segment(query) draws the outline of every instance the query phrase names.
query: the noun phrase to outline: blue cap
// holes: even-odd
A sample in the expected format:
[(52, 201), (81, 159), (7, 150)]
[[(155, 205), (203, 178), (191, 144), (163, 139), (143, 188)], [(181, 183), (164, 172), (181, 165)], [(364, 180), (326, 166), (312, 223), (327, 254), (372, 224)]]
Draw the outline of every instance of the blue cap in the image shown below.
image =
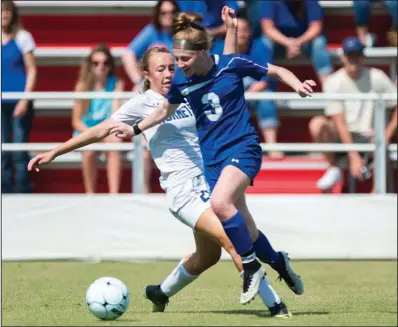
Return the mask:
[(349, 37), (345, 39), (344, 39), (342, 47), (345, 54), (350, 53), (357, 53), (362, 54), (365, 47), (357, 37)]

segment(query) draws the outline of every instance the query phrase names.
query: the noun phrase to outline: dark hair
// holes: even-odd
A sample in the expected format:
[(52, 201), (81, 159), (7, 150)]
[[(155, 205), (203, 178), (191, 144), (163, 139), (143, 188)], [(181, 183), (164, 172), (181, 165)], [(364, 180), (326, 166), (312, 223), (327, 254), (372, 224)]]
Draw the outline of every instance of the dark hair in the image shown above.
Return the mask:
[(242, 19), (248, 21), (249, 21), (247, 8), (243, 7), (241, 8), (237, 11), (236, 16), (238, 19)]
[(152, 23), (156, 29), (156, 30), (160, 31), (162, 28), (159, 17), (160, 15), (160, 9), (163, 3), (168, 2), (170, 2), (175, 8), (176, 14), (181, 11), (178, 4), (176, 0), (159, 0), (155, 6), (153, 10), (152, 17)]
[[(163, 47), (150, 47), (144, 54), (141, 60), (141, 66), (140, 64), (141, 72), (145, 71), (149, 72), (149, 61), (152, 56), (157, 54), (160, 53), (166, 53), (171, 54), (171, 53), (167, 48)], [(149, 79), (145, 79), (144, 83), (144, 87), (143, 90), (145, 91), (149, 89), (151, 85)]]
[(9, 25), (6, 30), (7, 33), (15, 35), (22, 27), (20, 20), (19, 12), (17, 7), (13, 1), (5, 1), (1, 0), (1, 7), (2, 11), (6, 10), (12, 12), (12, 16), (11, 21)]
[(203, 49), (209, 49), (211, 42), (210, 37), (204, 28), (199, 23), (203, 21), (203, 17), (196, 13), (191, 13), (179, 12), (175, 17), (173, 24), (173, 28), (174, 40), (186, 40), (195, 45), (199, 45)]
[(84, 87), (87, 91), (91, 90), (94, 86), (94, 77), (91, 71), (92, 65), (92, 58), (95, 53), (103, 53), (107, 57), (107, 61), (109, 61), (109, 72), (108, 77), (116, 74), (116, 66), (114, 57), (113, 57), (109, 48), (106, 44), (101, 43), (96, 45), (92, 48), (90, 53), (84, 60), (81, 66), (78, 78), (78, 82), (83, 83)]

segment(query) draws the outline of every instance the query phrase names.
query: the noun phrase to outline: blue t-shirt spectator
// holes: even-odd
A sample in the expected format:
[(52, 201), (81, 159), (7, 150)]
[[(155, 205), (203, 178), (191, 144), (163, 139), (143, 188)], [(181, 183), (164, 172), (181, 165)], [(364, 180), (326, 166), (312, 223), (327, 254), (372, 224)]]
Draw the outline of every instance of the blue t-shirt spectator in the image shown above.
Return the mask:
[(203, 0), (191, 1), (179, 0), (178, 4), (182, 12), (194, 12), (199, 14), (203, 17), (204, 21), (203, 26), (208, 29), (209, 29), (221, 26), (223, 23), (221, 16), (222, 7), (226, 5), (237, 11), (239, 7), (237, 1), (213, 0)]
[(141, 59), (146, 50), (151, 47), (157, 46), (161, 46), (165, 47), (172, 52), (173, 38), (171, 34), (161, 30), (157, 30), (153, 24), (149, 24), (131, 41), (128, 47), (131, 51), (135, 53), (137, 59)]
[[(26, 80), (26, 70), (24, 60), (24, 54), (34, 51), (35, 47), (35, 43), (30, 33), (24, 30), (19, 30), (15, 37), (2, 45), (2, 58), (1, 62), (2, 80), (1, 88), (2, 92), (22, 92), (25, 90)], [(3, 103), (15, 103), (19, 100), (2, 100)]]
[(261, 19), (268, 19), (273, 21), (276, 28), (286, 36), (293, 37), (300, 37), (308, 28), (310, 23), (316, 21), (323, 21), (323, 10), (318, 1), (304, 0), (302, 4), (304, 8), (302, 17), (297, 17), (296, 15), (298, 7), (297, 6), (301, 5), (299, 1), (287, 0), (279, 0), (277, 1), (262, 1), (261, 12), (262, 14)]

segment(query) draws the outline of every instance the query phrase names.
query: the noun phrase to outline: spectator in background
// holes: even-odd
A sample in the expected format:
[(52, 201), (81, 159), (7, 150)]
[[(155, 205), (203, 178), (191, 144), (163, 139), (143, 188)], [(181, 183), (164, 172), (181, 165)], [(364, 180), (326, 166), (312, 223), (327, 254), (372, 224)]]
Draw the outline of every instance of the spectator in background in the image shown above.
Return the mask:
[(278, 1), (262, 1), (261, 14), (262, 12), (261, 23), (265, 42), (268, 48), (278, 57), (285, 56), (290, 59), (298, 56), (303, 51), (312, 58), (313, 64), (321, 83), (330, 75), (333, 69), (330, 55), (327, 49), (327, 40), (323, 33), (323, 11), (318, 1), (308, 0), (282, 0)]
[[(124, 83), (117, 78), (115, 71), (116, 68), (115, 61), (108, 47), (102, 43), (94, 46), (89, 55), (85, 59), (81, 67), (76, 86), (75, 91), (80, 92), (93, 91), (120, 92), (124, 90)], [(90, 100), (77, 100), (74, 105), (72, 113), (72, 125), (75, 130), (74, 136), (96, 125), (109, 118), (121, 105), (121, 100), (117, 99), (107, 99), (99, 98)], [(107, 173), (109, 189), (109, 193), (118, 193), (120, 188), (121, 173), (122, 167), (122, 157), (120, 151), (106, 151), (107, 159)], [(95, 193), (96, 175), (96, 151), (83, 151), (83, 178), (86, 193)], [(113, 135), (104, 139), (104, 142), (120, 142), (122, 141)]]
[[(329, 101), (325, 110), (326, 116), (316, 116), (310, 121), (309, 129), (314, 141), (320, 143), (329, 143), (340, 142), (345, 144), (354, 143), (373, 143), (373, 131), (374, 101), (346, 101)], [(365, 67), (363, 51), (364, 46), (358, 38), (352, 37), (343, 40), (343, 53), (341, 57), (344, 67), (334, 73), (325, 81), (324, 90), (327, 93), (393, 93), (397, 92), (396, 86), (385, 73), (378, 69)], [(342, 173), (337, 164), (336, 155), (332, 153), (323, 153), (330, 166), (323, 176), (317, 183), (317, 188), (328, 193), (342, 178)], [(362, 171), (364, 167), (364, 160), (358, 152), (353, 151), (348, 153), (350, 174), (358, 180), (363, 180)], [(386, 129), (385, 138), (389, 143), (397, 126), (396, 113)], [(391, 107), (396, 106), (397, 101), (388, 101), (386, 106)]]
[(226, 27), (221, 18), (220, 13), (223, 7), (227, 6), (233, 9), (237, 12), (239, 8), (237, 1), (225, 0), (178, 0), (178, 4), (182, 12), (194, 12), (201, 15), (205, 21), (201, 24), (206, 28), (207, 33), (212, 37), (212, 51), (215, 53), (223, 53), (225, 35), (226, 33)]
[[(370, 0), (363, 0), (359, 1), (353, 1), (354, 11), (354, 17), (356, 25), (357, 36), (364, 45), (368, 47), (371, 47), (375, 45), (375, 37), (369, 34), (368, 32), (370, 13), (371, 15), (371, 2), (375, 2)], [(387, 37), (389, 41), (392, 46), (397, 46), (397, 40), (398, 18), (398, 4), (396, 0), (388, 1), (383, 1), (389, 12), (392, 18), (393, 24), (392, 30), (388, 32)]]
[[(172, 33), (173, 16), (181, 10), (175, 0), (159, 0), (155, 6), (152, 15), (152, 23), (147, 25), (130, 43), (123, 57), (123, 64), (127, 75), (134, 85), (133, 91), (139, 91), (142, 89), (143, 79), (140, 68), (140, 60), (147, 49), (154, 46), (163, 46), (172, 51), (173, 38)], [(152, 157), (149, 151), (146, 141), (143, 138), (144, 154), (144, 192), (148, 194), (151, 190), (151, 177), (153, 164)]]
[(262, 7), (262, 1), (254, 0), (244, 0), (244, 5), (246, 12), (247, 18), (249, 22), (251, 29), (253, 38), (259, 38), (263, 35), (262, 28), (260, 22), (261, 19), (263, 15), (262, 11), (261, 13)]
[(173, 42), (172, 29), (173, 18), (176, 13), (180, 11), (178, 4), (175, 0), (159, 0), (155, 6), (152, 15), (152, 23), (147, 25), (130, 43), (123, 57), (123, 63), (126, 73), (134, 85), (134, 90), (139, 91), (142, 87), (143, 78), (140, 71), (140, 66), (139, 62), (147, 49), (153, 46), (162, 46), (171, 51)]
[[(267, 65), (267, 63), (272, 63), (271, 53), (260, 38), (256, 39), (252, 37), (252, 33), (249, 22), (243, 10), (237, 14), (238, 19), (237, 42), (237, 53), (245, 54), (255, 62), (261, 65)], [(277, 143), (277, 131), (279, 123), (277, 116), (277, 109), (273, 100), (260, 100), (258, 101), (250, 101), (249, 106), (256, 114), (258, 122), (263, 134), (264, 140), (268, 143)], [(258, 81), (250, 77), (245, 77), (243, 80), (244, 87), (247, 92), (271, 92), (276, 90), (276, 81), (269, 80), (269, 78), (265, 77)], [(273, 158), (279, 158), (283, 157), (283, 153), (279, 152), (272, 152), (268, 155)]]
[[(1, 1), (2, 50), (1, 54), (2, 92), (28, 92), (33, 91), (36, 83), (37, 76), (36, 61), (33, 52), (35, 48), (35, 43), (30, 33), (22, 28), (19, 17), (18, 10), (13, 1)], [(12, 142), (19, 143), (27, 143), (29, 139), (34, 113), (33, 105), (32, 101), (26, 100), (2, 100), (1, 115), (1, 121), (2, 143), (8, 143)], [(29, 161), (29, 156), (27, 152), (16, 152), (10, 153), (2, 152), (2, 176), (1, 181), (2, 193), (31, 193), (34, 189), (26, 167)], [(15, 183), (12, 182), (13, 168), (15, 169), (14, 176)]]

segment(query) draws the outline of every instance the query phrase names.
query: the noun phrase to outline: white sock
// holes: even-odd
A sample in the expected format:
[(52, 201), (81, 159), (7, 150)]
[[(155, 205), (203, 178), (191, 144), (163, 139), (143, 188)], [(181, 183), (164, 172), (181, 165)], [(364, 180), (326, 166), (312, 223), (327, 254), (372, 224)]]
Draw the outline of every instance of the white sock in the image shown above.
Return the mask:
[(192, 275), (188, 273), (184, 267), (183, 263), (184, 259), (182, 259), (174, 270), (166, 278), (162, 283), (160, 287), (164, 294), (170, 297), (174, 295), (196, 279), (200, 275)]
[(259, 294), (264, 304), (269, 308), (270, 308), (276, 305), (274, 304), (278, 304), (282, 301), (278, 295), (269, 283), (267, 279), (265, 277), (260, 283)]

